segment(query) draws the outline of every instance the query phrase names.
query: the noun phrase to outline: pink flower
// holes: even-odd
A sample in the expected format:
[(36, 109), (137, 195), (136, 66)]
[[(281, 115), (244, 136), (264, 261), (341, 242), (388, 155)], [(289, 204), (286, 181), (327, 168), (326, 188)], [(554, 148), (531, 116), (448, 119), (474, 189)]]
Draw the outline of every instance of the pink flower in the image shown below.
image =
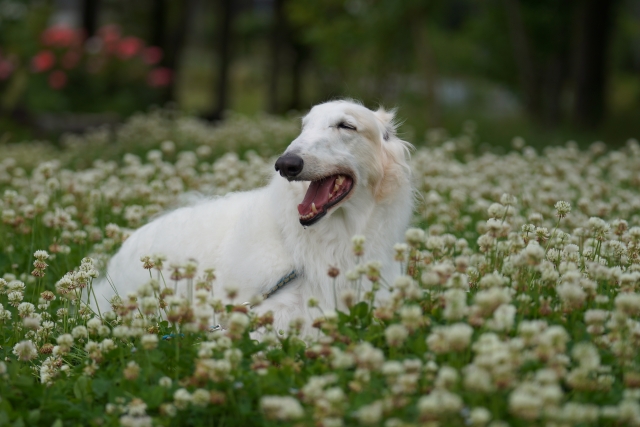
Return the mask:
[(153, 65), (157, 64), (161, 60), (163, 56), (163, 52), (161, 48), (154, 46), (150, 46), (145, 48), (142, 53), (142, 57), (144, 62), (149, 65)]
[(121, 40), (118, 44), (117, 52), (119, 57), (122, 59), (129, 59), (139, 53), (143, 46), (143, 41), (136, 37), (126, 37)]
[(118, 26), (114, 25), (106, 25), (98, 30), (98, 34), (102, 39), (104, 43), (105, 48), (107, 52), (112, 53), (116, 51), (118, 47), (118, 42), (120, 39), (120, 30)]
[(80, 32), (68, 27), (60, 26), (52, 27), (47, 29), (42, 33), (41, 38), (42, 43), (46, 46), (55, 47), (63, 47), (76, 46), (80, 44), (82, 38)]
[(50, 50), (44, 50), (37, 53), (32, 59), (32, 67), (35, 72), (42, 72), (46, 71), (50, 69), (54, 66), (55, 62), (55, 56)]
[(98, 35), (107, 43), (115, 42), (119, 40), (120, 36), (120, 30), (118, 26), (113, 24), (109, 24), (111, 25), (106, 25), (102, 27), (98, 30)]
[(60, 70), (56, 70), (51, 72), (49, 76), (48, 83), (51, 88), (56, 90), (60, 89), (66, 85), (67, 81), (67, 76), (65, 72)]
[(154, 87), (163, 87), (168, 85), (171, 81), (173, 76), (173, 72), (171, 69), (164, 67), (160, 67), (154, 69), (149, 72), (147, 80), (149, 86)]
[(8, 79), (11, 75), (13, 73), (14, 67), (11, 61), (0, 58), (0, 81)]
[(64, 69), (71, 69), (75, 68), (78, 64), (80, 60), (81, 56), (79, 52), (71, 50), (68, 50), (63, 56), (61, 60), (61, 63)]

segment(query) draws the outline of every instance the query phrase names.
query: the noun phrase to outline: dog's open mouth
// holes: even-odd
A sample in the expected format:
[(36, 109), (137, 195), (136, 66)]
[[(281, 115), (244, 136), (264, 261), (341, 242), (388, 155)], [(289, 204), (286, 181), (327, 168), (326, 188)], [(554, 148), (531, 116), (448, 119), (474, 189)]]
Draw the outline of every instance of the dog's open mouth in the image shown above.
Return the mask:
[(300, 223), (304, 226), (310, 225), (316, 222), (326, 214), (329, 208), (337, 204), (346, 197), (353, 187), (353, 179), (346, 175), (333, 175), (311, 182), (303, 201), (298, 207)]

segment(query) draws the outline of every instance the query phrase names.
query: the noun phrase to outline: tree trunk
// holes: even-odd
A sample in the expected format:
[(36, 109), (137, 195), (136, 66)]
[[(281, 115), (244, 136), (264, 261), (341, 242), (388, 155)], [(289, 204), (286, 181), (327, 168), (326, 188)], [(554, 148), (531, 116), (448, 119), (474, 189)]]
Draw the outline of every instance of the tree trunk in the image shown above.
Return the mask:
[(535, 61), (523, 19), (520, 0), (504, 0), (505, 9), (507, 13), (507, 17), (509, 32), (513, 47), (514, 57), (518, 71), (518, 76), (526, 110), (534, 119), (540, 121), (542, 114), (542, 105), (539, 73), (535, 65)]
[(270, 40), (269, 59), (269, 73), (267, 103), (267, 110), (271, 113), (279, 113), (279, 96), (278, 85), (280, 78), (281, 63), (283, 59), (285, 25), (286, 25), (284, 14), (284, 6), (285, 0), (273, 0), (273, 14)]
[(151, 17), (152, 18), (150, 40), (152, 45), (162, 48), (164, 52), (166, 45), (166, 28), (167, 24), (166, 13), (166, 0), (153, 0), (152, 12)]
[(560, 21), (557, 27), (553, 29), (555, 43), (553, 52), (546, 64), (543, 85), (543, 98), (542, 103), (544, 123), (549, 126), (556, 126), (561, 122), (563, 114), (561, 102), (565, 87), (570, 74), (570, 57), (571, 21), (573, 0), (564, 0), (561, 2), (557, 2), (554, 6), (553, 13), (560, 17)]
[(304, 45), (293, 41), (293, 49), (294, 55), (291, 72), (291, 85), (290, 102), (288, 106), (288, 110), (300, 110), (302, 107), (302, 80), (305, 62), (308, 55), (308, 48)]
[(95, 35), (97, 30), (98, 22), (99, 0), (82, 0), (81, 8), (82, 18), (82, 26), (85, 33), (85, 37), (89, 38)]
[(171, 37), (166, 44), (167, 48), (167, 53), (163, 59), (163, 65), (173, 70), (173, 77), (169, 86), (168, 85), (167, 101), (175, 101), (176, 97), (177, 79), (176, 77), (180, 67), (180, 60), (185, 44), (186, 35), (192, 21), (195, 7), (195, 0), (183, 0), (183, 2), (179, 2), (179, 11), (178, 20), (176, 25), (171, 33)]
[(441, 126), (441, 113), (436, 91), (437, 89), (437, 69), (428, 33), (428, 29), (426, 20), (423, 15), (417, 15), (412, 20), (412, 30), (415, 52), (418, 64), (423, 73), (426, 86), (426, 93), (425, 98), (427, 110), (425, 120), (429, 126)]
[(563, 116), (561, 106), (562, 96), (568, 74), (566, 57), (554, 56), (549, 62), (545, 76), (543, 111), (543, 119), (545, 124), (549, 126), (557, 126), (561, 121)]
[(209, 118), (212, 120), (218, 120), (222, 119), (223, 113), (228, 107), (229, 85), (229, 70), (231, 62), (232, 24), (234, 16), (233, 0), (218, 0), (219, 14), (219, 22), (218, 20), (219, 29), (217, 37), (218, 77), (216, 85), (215, 102), (213, 111)]
[(187, 0), (169, 6), (178, 8), (177, 19), (173, 22), (168, 22), (167, 15), (167, 4), (166, 0), (153, 0), (153, 4), (151, 28), (151, 44), (160, 47), (163, 52), (163, 57), (159, 65), (173, 70), (173, 77), (162, 95), (162, 103), (176, 100), (176, 76), (178, 71), (180, 58), (185, 43), (186, 33), (193, 16), (194, 0)]
[(574, 93), (573, 120), (578, 126), (592, 128), (598, 126), (604, 118), (606, 110), (606, 90), (608, 70), (608, 56), (612, 34), (616, 0), (584, 0), (577, 3), (576, 12), (576, 41), (574, 61)]

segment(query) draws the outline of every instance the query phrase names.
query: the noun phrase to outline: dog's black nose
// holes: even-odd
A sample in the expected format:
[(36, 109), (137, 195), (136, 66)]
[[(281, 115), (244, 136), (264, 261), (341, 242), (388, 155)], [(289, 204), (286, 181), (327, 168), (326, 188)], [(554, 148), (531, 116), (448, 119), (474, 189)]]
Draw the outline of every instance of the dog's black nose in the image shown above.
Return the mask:
[(280, 175), (287, 178), (291, 178), (295, 177), (300, 174), (303, 168), (304, 162), (302, 158), (296, 155), (292, 154), (287, 154), (282, 156), (276, 161), (275, 166), (275, 170), (280, 172)]

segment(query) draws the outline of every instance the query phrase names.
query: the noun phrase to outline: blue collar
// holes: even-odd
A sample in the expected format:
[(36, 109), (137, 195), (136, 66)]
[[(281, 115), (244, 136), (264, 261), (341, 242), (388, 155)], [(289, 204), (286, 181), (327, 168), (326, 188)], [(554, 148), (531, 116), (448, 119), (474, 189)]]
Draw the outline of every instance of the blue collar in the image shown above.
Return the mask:
[(271, 296), (287, 284), (293, 280), (297, 277), (297, 273), (294, 269), (291, 272), (285, 275), (271, 288), (266, 292), (262, 294), (263, 300), (265, 300)]

